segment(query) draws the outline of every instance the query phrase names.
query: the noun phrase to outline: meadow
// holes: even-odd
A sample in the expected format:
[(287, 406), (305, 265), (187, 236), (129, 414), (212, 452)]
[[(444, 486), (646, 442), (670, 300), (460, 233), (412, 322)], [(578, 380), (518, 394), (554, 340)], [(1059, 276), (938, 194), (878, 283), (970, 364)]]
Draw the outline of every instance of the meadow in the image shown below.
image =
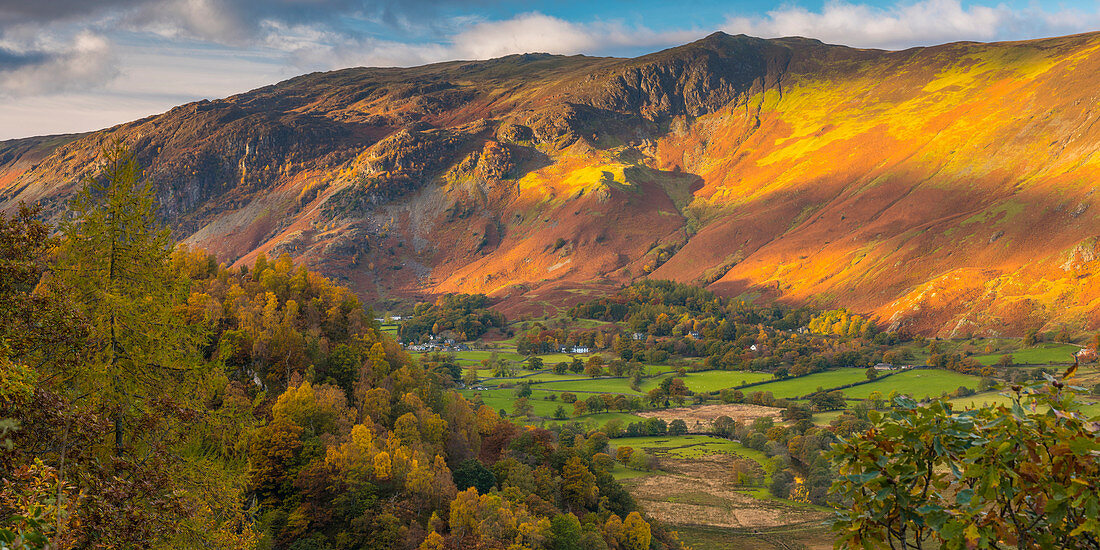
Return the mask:
[[(808, 395), (815, 392), (819, 389), (827, 390), (849, 384), (866, 380), (866, 369), (850, 368), (840, 368), (789, 379), (755, 386), (742, 390), (747, 394), (760, 391), (768, 391), (776, 398), (794, 398)], [(850, 390), (845, 390), (847, 396)]]
[(1067, 344), (1048, 343), (1004, 353), (996, 353), (974, 356), (975, 360), (984, 365), (997, 365), (1001, 359), (1002, 355), (1010, 355), (1013, 359), (1013, 363), (1017, 365), (1032, 365), (1065, 364), (1072, 363), (1071, 355), (1079, 351), (1080, 347)]
[(711, 392), (757, 382), (765, 381), (774, 378), (770, 373), (743, 371), (709, 370), (711, 371), (692, 372), (683, 377), (685, 384), (692, 392)]
[(963, 386), (974, 389), (978, 386), (979, 378), (950, 371), (926, 369), (915, 369), (902, 372), (865, 384), (843, 390), (845, 397), (863, 399), (869, 397), (871, 393), (877, 392), (887, 398), (891, 392), (908, 395), (916, 400), (939, 396), (945, 393), (949, 394)]

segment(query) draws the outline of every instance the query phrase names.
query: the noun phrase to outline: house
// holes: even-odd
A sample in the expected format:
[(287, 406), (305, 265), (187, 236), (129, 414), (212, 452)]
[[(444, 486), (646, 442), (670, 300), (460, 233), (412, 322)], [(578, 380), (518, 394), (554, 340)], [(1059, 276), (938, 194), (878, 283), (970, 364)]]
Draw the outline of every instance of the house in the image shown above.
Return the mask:
[(589, 347), (579, 346), (575, 346), (571, 349), (572, 353), (585, 354), (590, 353), (590, 349)]
[(892, 364), (886, 363), (877, 363), (873, 368), (877, 371), (891, 371), (896, 369)]
[(688, 333), (689, 336), (697, 340), (701, 339), (702, 338), (702, 334), (700, 332), (696, 331), (692, 331)]
[(638, 332), (634, 332), (632, 335), (632, 340), (637, 341), (645, 340), (647, 336), (643, 333)]
[(758, 350), (758, 346), (755, 344), (754, 344), (749, 347), (750, 351), (756, 351)]

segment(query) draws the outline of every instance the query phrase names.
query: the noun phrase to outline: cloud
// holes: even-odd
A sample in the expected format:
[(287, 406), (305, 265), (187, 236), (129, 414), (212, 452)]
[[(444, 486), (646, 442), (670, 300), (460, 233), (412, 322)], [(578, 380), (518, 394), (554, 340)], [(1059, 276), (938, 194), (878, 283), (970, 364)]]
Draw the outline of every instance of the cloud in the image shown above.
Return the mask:
[(800, 36), (816, 38), (825, 42), (861, 47), (894, 49), (964, 40), (983, 41), (1051, 36), (1093, 30), (1100, 20), (1096, 15), (1067, 10), (1050, 12), (1037, 8), (1014, 10), (1002, 4), (991, 6), (973, 5), (965, 7), (957, 0), (927, 0), (882, 7), (831, 0), (818, 12), (795, 6), (770, 11), (762, 17), (729, 17), (723, 26), (727, 33), (741, 33), (768, 38), (787, 36)]
[(269, 22), (297, 25), (322, 24), (335, 27), (343, 26), (348, 18), (359, 19), (406, 30), (415, 24), (430, 26), (430, 22), (439, 19), (442, 11), (452, 8), (469, 9), (492, 0), (169, 0), (0, 0), (0, 28), (16, 25), (45, 25), (76, 22), (93, 22), (104, 27), (154, 32), (166, 37), (196, 38), (226, 44), (243, 44), (262, 38), (264, 27)]
[(94, 87), (110, 80), (117, 74), (111, 43), (103, 36), (89, 31), (82, 31), (63, 43), (45, 36), (31, 44), (15, 44), (0, 42), (0, 96), (9, 97), (33, 94), (50, 93), (87, 87)]
[(503, 21), (481, 22), (451, 38), (452, 49), (466, 58), (484, 59), (516, 53), (544, 52), (570, 55), (581, 53), (596, 54), (622, 48), (657, 47), (681, 43), (699, 38), (704, 32), (697, 30), (679, 30), (660, 32), (641, 26), (627, 26), (620, 22), (575, 23), (539, 13), (528, 13)]
[(534, 12), (517, 15), (510, 19), (498, 21), (472, 20), (461, 26), (465, 28), (438, 42), (411, 44), (374, 38), (323, 32), (315, 28), (284, 29), (282, 33), (274, 33), (280, 43), (277, 47), (287, 47), (298, 66), (315, 70), (355, 66), (410, 66), (457, 59), (486, 59), (521, 53), (613, 55), (617, 53), (635, 53), (637, 49), (651, 49), (679, 44), (700, 38), (706, 33), (701, 30), (656, 31), (640, 25), (629, 26), (621, 22), (605, 22), (577, 23)]

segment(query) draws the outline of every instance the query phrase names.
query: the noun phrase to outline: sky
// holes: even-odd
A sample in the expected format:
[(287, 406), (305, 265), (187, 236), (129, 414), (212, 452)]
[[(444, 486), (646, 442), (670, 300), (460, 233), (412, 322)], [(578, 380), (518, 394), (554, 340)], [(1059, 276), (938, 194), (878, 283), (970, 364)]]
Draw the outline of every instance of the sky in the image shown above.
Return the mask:
[(358, 66), (409, 66), (456, 59), (486, 59), (515, 53), (540, 52), (610, 56), (634, 56), (693, 41), (716, 31), (765, 37), (803, 36), (856, 47), (898, 49), (964, 40), (987, 41), (1028, 39), (1100, 30), (1100, 0), (1079, 0), (1062, 2), (930, 0), (888, 1), (810, 0), (709, 2), (698, 0), (537, 0), (526, 2), (483, 0), (0, 0), (0, 140), (39, 135), (95, 130), (161, 112), (187, 102), (228, 96), (310, 72)]

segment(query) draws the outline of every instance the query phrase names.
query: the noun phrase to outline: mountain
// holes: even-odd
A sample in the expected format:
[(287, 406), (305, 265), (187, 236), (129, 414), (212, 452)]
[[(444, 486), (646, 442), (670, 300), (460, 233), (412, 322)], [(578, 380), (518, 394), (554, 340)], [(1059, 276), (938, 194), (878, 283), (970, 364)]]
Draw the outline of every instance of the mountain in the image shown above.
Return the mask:
[(261, 251), (270, 256), (284, 253), (348, 284), (370, 300), (401, 300), (447, 292), (487, 292), (508, 314), (545, 313), (644, 276), (699, 283), (725, 295), (743, 294), (871, 313), (884, 324), (930, 335), (1019, 334), (1031, 328), (1100, 329), (1100, 245), (1096, 190), (1100, 168), (1100, 33), (1011, 43), (957, 43), (894, 52), (848, 48), (800, 38), (766, 40), (718, 33), (691, 44), (632, 59), (525, 54), (478, 62), (451, 62), (412, 68), (361, 68), (310, 74), (221, 100), (187, 104), (162, 114), (89, 134), (0, 141), (0, 210), (24, 201), (42, 201), (50, 216), (58, 217), (81, 178), (95, 169), (100, 146), (115, 138), (130, 144), (156, 183), (163, 215), (184, 242), (211, 250), (228, 263), (250, 263)]

